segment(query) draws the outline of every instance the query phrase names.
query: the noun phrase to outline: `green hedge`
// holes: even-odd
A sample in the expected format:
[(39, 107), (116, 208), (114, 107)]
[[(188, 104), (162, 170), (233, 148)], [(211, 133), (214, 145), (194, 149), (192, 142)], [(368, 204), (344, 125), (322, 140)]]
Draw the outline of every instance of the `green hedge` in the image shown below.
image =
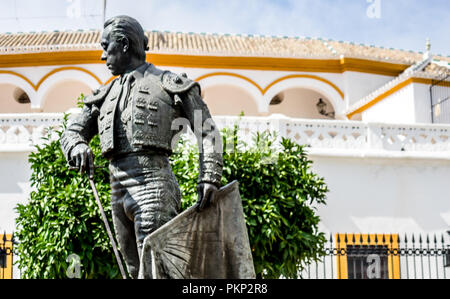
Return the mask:
[[(296, 278), (300, 268), (310, 261), (319, 259), (323, 254), (324, 235), (318, 231), (319, 218), (313, 207), (324, 203), (328, 189), (323, 179), (314, 174), (310, 168), (312, 163), (307, 157), (304, 147), (284, 138), (277, 144), (272, 134), (259, 134), (255, 136), (255, 146), (248, 147), (237, 138), (237, 127), (223, 131), (224, 147), (231, 142), (233, 150), (225, 151), (223, 185), (235, 180), (239, 181), (245, 216), (257, 275), (262, 278)], [(67, 256), (74, 254), (80, 256), (81, 278), (120, 278), (116, 262), (87, 178), (69, 169), (61, 151), (59, 141), (54, 141), (36, 149), (29, 157), (32, 172), (31, 181), (35, 191), (31, 192), (28, 203), (17, 206), (17, 236), (20, 242), (15, 251), (19, 258), (18, 263), (23, 278), (66, 278), (73, 269)], [(183, 196), (182, 209), (192, 206), (197, 200), (196, 184), (198, 173), (198, 154), (194, 145), (181, 140), (177, 153), (171, 157), (172, 168), (177, 177)], [(105, 211), (110, 219), (109, 190), (109, 175), (106, 169), (96, 169), (95, 180)], [(108, 161), (101, 157), (98, 136), (90, 144), (94, 152), (96, 165), (107, 165)]]

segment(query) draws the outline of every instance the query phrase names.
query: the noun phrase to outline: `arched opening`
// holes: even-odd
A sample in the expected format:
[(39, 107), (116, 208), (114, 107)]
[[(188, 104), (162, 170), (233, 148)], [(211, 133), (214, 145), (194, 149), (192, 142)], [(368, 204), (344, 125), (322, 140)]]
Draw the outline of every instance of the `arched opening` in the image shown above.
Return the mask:
[(42, 111), (48, 113), (58, 113), (65, 112), (70, 109), (77, 107), (77, 100), (82, 93), (86, 96), (91, 94), (92, 92), (91, 88), (87, 85), (79, 81), (69, 80), (63, 80), (52, 86), (48, 90), (45, 95), (43, 99), (42, 107)]
[(31, 106), (31, 102), (28, 94), (22, 89), (12, 84), (0, 84), (0, 113), (31, 113), (32, 111)]
[(314, 90), (302, 88), (292, 88), (279, 93), (274, 97), (272, 99), (269, 109), (269, 114), (282, 114), (286, 116), (294, 118), (315, 119), (335, 119), (335, 110), (329, 99), (322, 94)]
[(258, 106), (250, 93), (243, 89), (242, 88), (230, 85), (214, 85), (204, 89), (202, 93), (204, 99), (212, 115), (221, 116), (238, 116), (243, 112), (245, 116), (259, 116)]

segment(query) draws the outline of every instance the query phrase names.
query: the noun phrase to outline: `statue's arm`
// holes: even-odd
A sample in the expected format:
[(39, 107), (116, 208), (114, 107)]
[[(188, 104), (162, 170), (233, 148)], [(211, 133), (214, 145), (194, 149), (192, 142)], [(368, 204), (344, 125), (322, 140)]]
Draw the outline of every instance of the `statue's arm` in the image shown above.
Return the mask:
[(95, 110), (92, 106), (84, 105), (81, 113), (73, 116), (69, 120), (66, 129), (63, 133), (60, 140), (61, 146), (62, 151), (67, 160), (70, 165), (75, 165), (75, 161), (72, 161), (72, 157), (71, 152), (77, 145), (82, 144), (88, 145), (91, 139), (98, 133), (97, 120), (98, 115), (91, 110)]
[[(223, 167), (223, 154), (222, 137), (216, 125), (212, 119), (209, 109), (203, 100), (200, 93), (200, 89), (198, 85), (194, 85), (187, 93), (183, 102), (183, 110), (191, 125), (191, 128), (197, 138), (199, 149), (199, 184), (206, 183), (212, 184), (219, 188), (221, 186), (221, 182)], [(201, 122), (195, 119), (201, 116)]]

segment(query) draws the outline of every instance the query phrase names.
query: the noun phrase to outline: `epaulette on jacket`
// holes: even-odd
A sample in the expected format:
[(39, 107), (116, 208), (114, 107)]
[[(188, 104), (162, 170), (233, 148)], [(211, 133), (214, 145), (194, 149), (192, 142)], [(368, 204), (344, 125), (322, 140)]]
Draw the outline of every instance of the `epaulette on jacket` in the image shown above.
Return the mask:
[(106, 85), (102, 86), (98, 89), (93, 91), (93, 93), (85, 98), (83, 101), (85, 105), (89, 106), (96, 105), (100, 104), (105, 98), (108, 94), (116, 79), (110, 83)]
[(193, 86), (198, 86), (200, 89), (200, 85), (196, 82), (190, 79), (188, 79), (186, 74), (184, 74), (178, 75), (169, 71), (165, 71), (162, 75), (161, 78), (161, 82), (164, 89), (168, 92), (172, 94), (179, 94), (184, 93), (190, 90)]

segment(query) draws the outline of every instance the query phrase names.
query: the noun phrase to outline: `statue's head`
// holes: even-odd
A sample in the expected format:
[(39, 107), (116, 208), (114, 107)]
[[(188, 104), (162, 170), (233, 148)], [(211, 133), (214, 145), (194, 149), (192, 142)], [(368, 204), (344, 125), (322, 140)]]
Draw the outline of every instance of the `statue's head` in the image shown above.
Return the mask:
[(148, 38), (145, 36), (144, 31), (139, 23), (134, 19), (128, 16), (118, 16), (112, 18), (105, 22), (104, 29), (101, 40), (101, 45), (103, 49), (103, 53), (101, 59), (105, 61), (108, 68), (109, 68), (113, 75), (121, 75), (129, 70), (130, 66), (139, 62), (144, 63), (146, 58), (146, 52), (148, 49)]

